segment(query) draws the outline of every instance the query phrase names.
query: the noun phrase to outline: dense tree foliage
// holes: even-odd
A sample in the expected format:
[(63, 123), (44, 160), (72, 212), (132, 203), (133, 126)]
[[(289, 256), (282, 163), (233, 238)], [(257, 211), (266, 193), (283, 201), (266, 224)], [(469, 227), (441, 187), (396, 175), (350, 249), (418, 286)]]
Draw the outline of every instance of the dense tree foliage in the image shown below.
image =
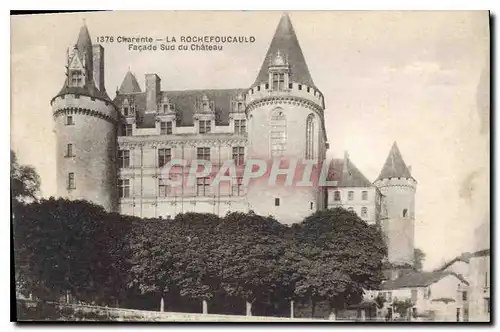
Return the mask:
[(11, 150), (10, 154), (11, 162), (10, 174), (11, 184), (11, 196), (14, 202), (18, 202), (31, 201), (35, 199), (36, 195), (40, 189), (40, 178), (33, 167), (24, 165), (20, 165), (17, 160), (15, 153)]
[(387, 253), (382, 234), (377, 226), (368, 225), (353, 213), (340, 208), (330, 210), (320, 211), (307, 218), (303, 223), (296, 225), (293, 229), (297, 244), (301, 246), (300, 253), (306, 257), (298, 270), (301, 276), (296, 285), (295, 292), (298, 296), (311, 298), (313, 305), (317, 301), (328, 301), (333, 309), (341, 309), (348, 305), (359, 303), (362, 298), (363, 290), (377, 287), (382, 279), (383, 260)]
[(131, 223), (121, 223), (118, 215), (106, 213), (103, 208), (84, 201), (73, 201), (49, 199), (31, 203), (18, 210), (14, 226), (15, 239), (16, 267), (20, 269), (19, 273), (25, 276), (27, 284), (34, 294), (42, 298), (58, 295), (64, 295), (67, 291), (83, 300), (105, 301), (116, 302), (120, 287), (124, 287), (127, 251), (124, 241)]

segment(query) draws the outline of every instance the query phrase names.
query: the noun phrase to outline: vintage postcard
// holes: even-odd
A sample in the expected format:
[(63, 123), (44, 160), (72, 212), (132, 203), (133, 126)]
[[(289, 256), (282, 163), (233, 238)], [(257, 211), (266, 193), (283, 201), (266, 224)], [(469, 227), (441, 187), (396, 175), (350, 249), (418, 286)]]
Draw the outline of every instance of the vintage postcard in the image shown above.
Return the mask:
[(488, 11), (337, 11), (190, 11), (113, 11), (11, 16), (11, 193), (17, 321), (68, 321), (177, 322), (181, 321), (268, 322), (490, 322), (490, 17)]

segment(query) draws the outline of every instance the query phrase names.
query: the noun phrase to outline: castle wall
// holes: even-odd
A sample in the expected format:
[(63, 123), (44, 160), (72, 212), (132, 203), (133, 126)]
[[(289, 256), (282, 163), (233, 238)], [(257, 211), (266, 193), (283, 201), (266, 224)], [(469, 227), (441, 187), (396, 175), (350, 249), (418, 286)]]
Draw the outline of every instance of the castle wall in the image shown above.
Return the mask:
[[(313, 114), (315, 122), (314, 131), (314, 163), (324, 161), (324, 150), (318, 147), (325, 145), (321, 129), (321, 117), (302, 101), (292, 100), (282, 100), (276, 99), (257, 103), (249, 109), (248, 159), (255, 159), (264, 161), (269, 165), (268, 170), (273, 162), (272, 147), (271, 141), (272, 123), (271, 119), (274, 112), (281, 108), (286, 120), (286, 141), (284, 150), (281, 158), (289, 162), (293, 160), (297, 161), (299, 165), (304, 161), (306, 148), (306, 126), (308, 115)], [(263, 215), (274, 215), (280, 222), (288, 224), (300, 222), (319, 208), (324, 208), (324, 195), (317, 186), (318, 172), (313, 172), (311, 178), (312, 182), (310, 186), (299, 187), (295, 185), (302, 179), (301, 172), (296, 168), (292, 185), (287, 187), (282, 183), (269, 183), (268, 178), (270, 172), (258, 180), (253, 180), (249, 183), (247, 196), (250, 207), (255, 213)], [(286, 164), (279, 168), (287, 168)]]
[[(380, 194), (376, 187), (339, 187), (335, 188), (328, 188), (328, 208), (332, 208), (341, 207), (348, 210), (351, 208), (358, 216), (369, 224), (375, 224), (379, 222), (380, 206), (378, 203), (380, 199)], [(338, 191), (340, 195), (340, 200), (335, 200), (335, 192)], [(363, 192), (367, 192), (367, 199), (363, 199)], [(349, 199), (349, 192), (353, 192), (352, 200)], [(363, 215), (363, 208), (366, 208), (366, 215)]]
[[(93, 100), (89, 97), (83, 96), (77, 98), (73, 95), (66, 95), (63, 97), (57, 97), (53, 103), (53, 108), (55, 120), (55, 129), (57, 140), (56, 146), (57, 176), (57, 192), (59, 196), (71, 199), (85, 199), (101, 205), (108, 211), (117, 211), (116, 188), (116, 127), (113, 121), (115, 115), (113, 106), (97, 99)], [(74, 189), (68, 188), (69, 173), (74, 173)], [(72, 144), (73, 156), (67, 156), (67, 144)], [(74, 125), (66, 125), (68, 115), (73, 117)], [(97, 115), (106, 115), (109, 119), (103, 119)]]

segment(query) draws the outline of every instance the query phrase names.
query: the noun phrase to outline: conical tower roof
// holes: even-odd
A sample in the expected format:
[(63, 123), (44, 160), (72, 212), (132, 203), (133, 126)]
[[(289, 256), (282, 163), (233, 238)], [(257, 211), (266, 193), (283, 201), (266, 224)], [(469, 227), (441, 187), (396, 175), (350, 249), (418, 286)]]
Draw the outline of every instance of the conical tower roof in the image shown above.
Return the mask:
[(407, 178), (412, 178), (410, 171), (404, 161), (398, 147), (396, 142), (394, 142), (387, 158), (379, 176), (378, 176), (377, 180), (388, 178), (396, 178), (400, 177)]
[(92, 55), (92, 44), (89, 32), (86, 24), (84, 20), (83, 24), (79, 32), (78, 39), (76, 45), (77, 49), (83, 54), (83, 52), (85, 52), (90, 55)]
[(119, 89), (119, 93), (121, 94), (140, 93), (141, 89), (139, 84), (136, 78), (133, 73), (129, 70), (126, 75)]
[(284, 55), (287, 60), (290, 67), (290, 81), (292, 82), (301, 83), (313, 87), (315, 87), (300, 46), (289, 16), (285, 13), (284, 13), (279, 23), (258, 75), (257, 78), (252, 87), (264, 83), (268, 83), (268, 73), (269, 59), (276, 55), (279, 52)]

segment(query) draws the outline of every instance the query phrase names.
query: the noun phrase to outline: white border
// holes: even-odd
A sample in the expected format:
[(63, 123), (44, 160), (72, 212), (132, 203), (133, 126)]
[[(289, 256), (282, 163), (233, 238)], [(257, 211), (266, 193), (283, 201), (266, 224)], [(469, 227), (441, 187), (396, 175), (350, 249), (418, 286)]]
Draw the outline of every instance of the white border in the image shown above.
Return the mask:
[[(220, 0), (200, 1), (187, 0), (164, 3), (152, 0), (121, 1), (117, 0), (105, 2), (101, 0), (87, 0), (83, 2), (77, 1), (72, 2), (57, 0), (43, 1), (44, 10), (79, 10), (83, 4), (88, 8), (99, 9), (103, 10), (113, 8), (117, 10), (152, 10), (156, 9), (169, 10), (243, 10), (308, 10), (491, 10), (493, 15), (499, 13), (500, 0), (455, 0), (449, 1), (427, 0), (400, 1), (394, 0), (384, 0), (372, 1), (352, 0), (340, 2), (312, 0), (288, 1), (272, 1), (252, 0), (241, 3)], [(7, 15), (7, 10), (4, 10), (5, 15), (1, 25), (1, 40), (5, 41), (2, 57), (2, 69), (1, 90), (4, 94), (2, 100), (4, 104), (2, 111), (5, 117), (0, 123), (0, 146), (6, 161), (1, 164), (0, 175), (2, 175), (2, 190), (5, 198), (0, 201), (0, 208), (4, 217), (0, 224), (2, 228), (0, 233), (4, 236), (4, 248), (0, 251), (6, 268), (10, 263), (10, 235), (10, 225), (9, 221), (10, 211), (7, 169), (10, 156), (7, 151), (10, 150), (10, 19)], [(10, 269), (4, 268), (1, 275), (3, 300), (1, 309), (1, 331), (10, 331), (17, 327), (10, 322)], [(16, 10), (32, 10), (41, 6), (39, 1), (15, 1)], [(78, 326), (79, 331), (90, 331), (97, 327), (92, 325)], [(262, 331), (273, 327), (255, 326), (247, 326), (247, 328)], [(121, 326), (105, 326), (98, 326), (106, 330), (119, 330)], [(151, 326), (139, 326), (133, 325), (127, 327), (137, 330), (145, 330)], [(58, 327), (62, 330), (77, 330), (75, 326), (66, 325)], [(163, 326), (153, 325), (160, 328), (177, 329), (182, 325), (170, 326)], [(200, 328), (205, 329), (210, 326), (204, 325), (192, 325), (188, 329)], [(234, 329), (234, 325), (223, 326), (215, 324), (216, 329), (224, 328)], [(435, 326), (440, 329), (449, 330), (457, 326), (445, 326)], [(500, 207), (500, 199), (497, 195), (493, 204)], [(335, 326), (336, 331), (350, 328), (345, 326)], [(320, 325), (325, 329), (331, 329), (333, 325)], [(303, 330), (306, 325), (297, 325), (295, 328)], [(495, 86), (494, 99), (498, 94), (498, 86)], [(494, 308), (500, 308), (494, 298)], [(2, 7), (8, 4), (7, 0), (2, 2)], [(286, 329), (293, 328), (293, 326), (282, 326)], [(495, 153), (498, 153), (498, 144), (496, 144)], [(494, 62), (498, 64), (498, 53)], [(50, 330), (54, 326), (45, 326)], [(395, 329), (401, 329), (405, 327), (399, 326)], [(498, 317), (497, 309), (494, 316)], [(367, 325), (361, 328), (369, 328)], [(495, 34), (495, 43), (497, 38)], [(383, 328), (388, 326), (379, 326)]]

